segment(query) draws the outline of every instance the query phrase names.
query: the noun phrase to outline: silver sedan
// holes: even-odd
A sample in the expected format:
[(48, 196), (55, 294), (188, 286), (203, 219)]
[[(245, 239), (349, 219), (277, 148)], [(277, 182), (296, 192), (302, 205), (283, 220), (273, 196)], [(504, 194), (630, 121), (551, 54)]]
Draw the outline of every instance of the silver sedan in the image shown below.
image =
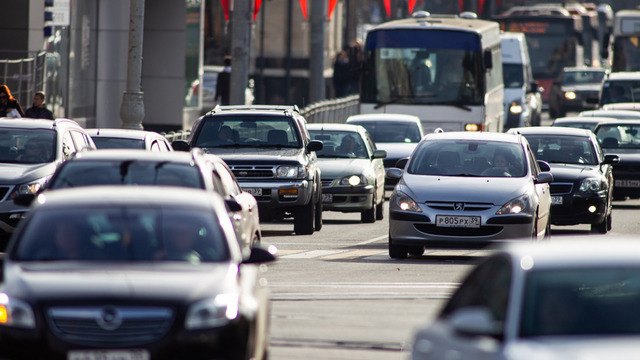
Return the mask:
[(521, 135), (500, 133), (440, 132), (429, 134), (420, 142), (403, 170), (396, 167), (387, 171), (387, 176), (401, 179), (390, 197), (389, 244), (389, 254), (391, 258), (405, 259), (408, 254), (420, 256), (426, 247), (454, 247), (464, 244), (479, 245), (519, 238), (542, 239), (549, 236), (550, 197), (549, 184), (553, 177), (548, 171), (550, 166), (545, 162), (538, 163), (525, 138)]

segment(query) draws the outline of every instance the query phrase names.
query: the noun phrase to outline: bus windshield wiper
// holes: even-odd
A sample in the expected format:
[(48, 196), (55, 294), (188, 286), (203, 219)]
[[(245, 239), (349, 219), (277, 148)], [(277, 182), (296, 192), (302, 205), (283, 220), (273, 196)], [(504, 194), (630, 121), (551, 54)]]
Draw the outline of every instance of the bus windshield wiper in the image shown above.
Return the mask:
[(447, 101), (445, 102), (435, 103), (432, 105), (450, 105), (458, 108), (464, 110), (468, 111), (472, 111), (472, 109), (464, 104), (464, 103), (457, 101)]
[(401, 100), (408, 99), (412, 99), (415, 97), (411, 96), (398, 96), (394, 97), (389, 99), (391, 100), (385, 101), (379, 101), (374, 107), (374, 109), (377, 109), (383, 106), (390, 104), (395, 103)]

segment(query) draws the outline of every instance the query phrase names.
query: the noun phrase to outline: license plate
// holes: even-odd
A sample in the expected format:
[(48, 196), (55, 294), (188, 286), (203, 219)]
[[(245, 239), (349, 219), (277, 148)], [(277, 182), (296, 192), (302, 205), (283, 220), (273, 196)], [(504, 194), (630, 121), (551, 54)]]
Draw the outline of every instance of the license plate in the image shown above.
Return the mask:
[(551, 204), (554, 205), (562, 205), (563, 203), (563, 197), (561, 196), (551, 196)]
[(623, 187), (636, 188), (640, 187), (640, 180), (615, 180), (614, 185), (619, 187)]
[(73, 350), (68, 352), (67, 356), (67, 360), (150, 360), (150, 355), (148, 351), (143, 349), (138, 350)]
[(447, 216), (437, 215), (436, 218), (436, 225), (440, 227), (460, 227), (475, 228), (479, 228), (481, 220), (480, 216)]
[(243, 192), (244, 191), (248, 193), (249, 193), (254, 196), (262, 196), (262, 188), (243, 188)]
[(333, 200), (333, 194), (327, 194), (323, 193), (322, 196), (322, 202), (327, 203), (331, 203)]

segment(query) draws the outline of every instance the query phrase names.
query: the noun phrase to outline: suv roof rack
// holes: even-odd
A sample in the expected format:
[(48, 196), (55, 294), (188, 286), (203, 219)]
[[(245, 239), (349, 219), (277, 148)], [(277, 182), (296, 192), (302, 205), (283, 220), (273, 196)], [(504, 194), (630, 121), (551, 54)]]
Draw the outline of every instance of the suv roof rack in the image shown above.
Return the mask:
[(294, 111), (300, 113), (299, 109), (297, 105), (226, 105), (222, 106), (217, 104), (212, 111), (213, 112), (223, 111), (228, 110), (267, 110)]

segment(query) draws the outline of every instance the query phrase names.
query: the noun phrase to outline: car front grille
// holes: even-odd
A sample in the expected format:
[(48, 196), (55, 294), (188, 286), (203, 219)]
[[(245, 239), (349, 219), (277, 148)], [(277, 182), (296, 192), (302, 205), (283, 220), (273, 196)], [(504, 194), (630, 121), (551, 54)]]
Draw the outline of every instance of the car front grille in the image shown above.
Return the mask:
[(428, 234), (446, 236), (454, 236), (463, 238), (466, 237), (487, 236), (491, 236), (496, 234), (503, 230), (503, 226), (481, 226), (478, 228), (467, 228), (445, 227), (441, 227), (431, 224), (414, 224), (414, 227), (419, 231)]
[(74, 344), (86, 346), (136, 346), (156, 341), (166, 335), (171, 327), (174, 316), (172, 309), (163, 307), (106, 306), (51, 307), (46, 315), (49, 326), (53, 333), (62, 340)]
[(271, 165), (231, 165), (230, 167), (236, 178), (241, 179), (275, 178), (275, 166)]
[(458, 202), (437, 202), (426, 202), (425, 204), (429, 207), (433, 209), (440, 210), (447, 210), (470, 211), (481, 211), (489, 209), (492, 207), (492, 204), (486, 203), (480, 203)]
[(327, 187), (331, 186), (334, 180), (335, 179), (324, 179), (324, 177), (321, 181), (321, 183), (323, 187)]
[(10, 186), (0, 186), (0, 202), (4, 201), (6, 196), (9, 192), (12, 187)]
[(550, 186), (550, 192), (552, 195), (556, 195), (571, 194), (573, 189), (573, 183), (551, 183)]

